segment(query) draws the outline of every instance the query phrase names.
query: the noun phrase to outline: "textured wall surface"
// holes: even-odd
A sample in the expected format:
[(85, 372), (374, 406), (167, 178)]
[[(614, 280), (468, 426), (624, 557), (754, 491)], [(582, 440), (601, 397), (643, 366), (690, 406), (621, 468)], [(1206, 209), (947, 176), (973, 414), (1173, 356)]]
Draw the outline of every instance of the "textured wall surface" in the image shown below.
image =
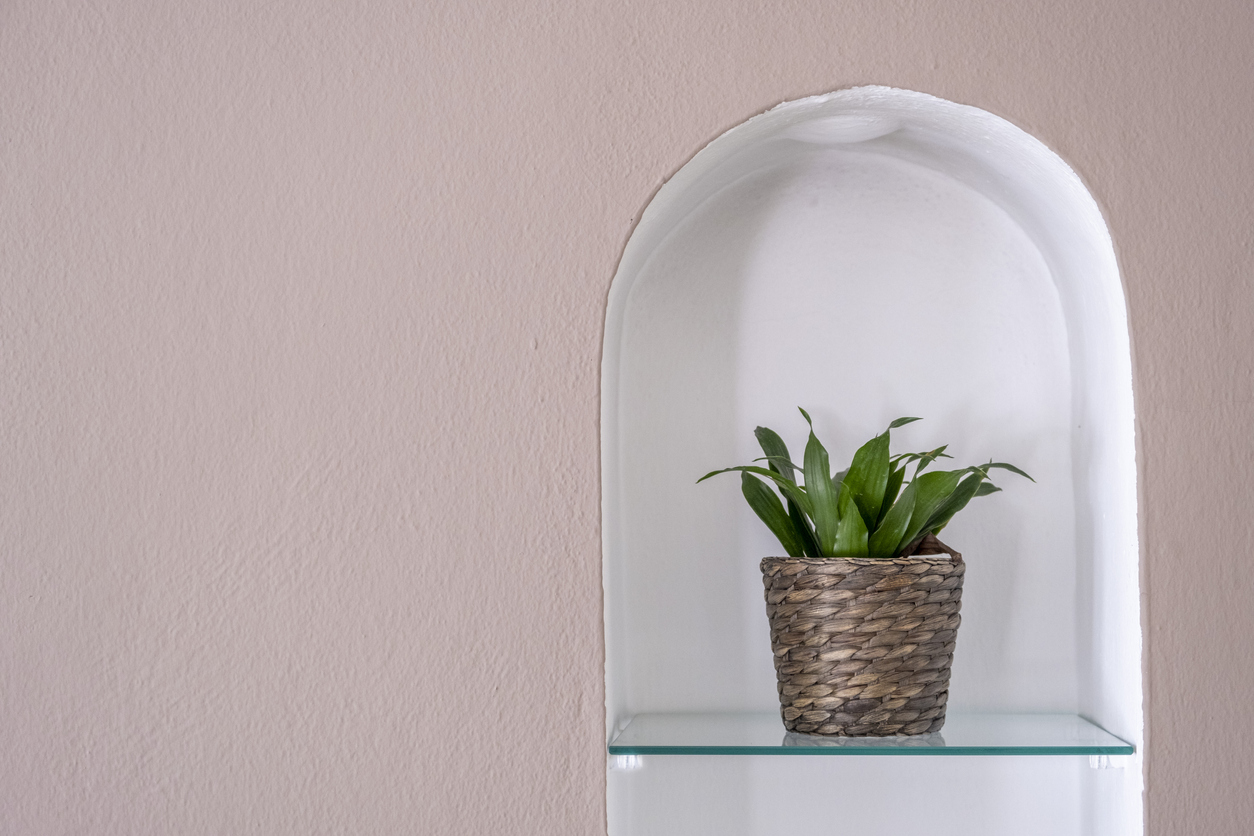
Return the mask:
[(1249, 505), (1254, 459), (1254, 101), (1254, 7), (1244, 2), (1102, 4), (850, 2), (558, 4), (303, 0), (213, 3), (13, 0), (0, 6), (0, 359), (0, 833), (595, 833), (604, 829), (597, 379), (606, 291), (633, 221), (661, 182), (717, 134), (780, 101), (867, 82), (917, 89), (993, 111), (1035, 134), (1075, 167), (1103, 207), (1121, 260), (1131, 317), (1141, 454), (1150, 834), (1243, 834), (1254, 816), (1248, 695), (1254, 686), (1254, 568)]

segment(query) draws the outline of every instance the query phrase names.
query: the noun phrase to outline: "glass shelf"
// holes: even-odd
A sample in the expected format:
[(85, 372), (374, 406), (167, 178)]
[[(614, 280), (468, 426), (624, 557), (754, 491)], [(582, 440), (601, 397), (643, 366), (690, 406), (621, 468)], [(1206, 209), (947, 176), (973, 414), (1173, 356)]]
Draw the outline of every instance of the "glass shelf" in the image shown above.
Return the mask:
[(816, 736), (786, 732), (778, 713), (654, 714), (638, 714), (609, 742), (610, 755), (936, 755), (947, 756), (1001, 755), (1130, 755), (1135, 747), (1075, 714), (976, 714), (950, 713), (941, 732), (912, 737), (850, 738)]

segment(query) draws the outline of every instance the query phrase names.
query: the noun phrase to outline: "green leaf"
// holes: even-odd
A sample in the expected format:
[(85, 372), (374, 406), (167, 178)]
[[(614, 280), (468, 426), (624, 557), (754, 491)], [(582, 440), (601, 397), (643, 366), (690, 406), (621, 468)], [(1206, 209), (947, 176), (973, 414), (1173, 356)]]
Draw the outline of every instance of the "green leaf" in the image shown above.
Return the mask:
[(920, 454), (915, 454), (919, 462), (915, 472), (915, 478), (928, 466), (941, 457), (953, 458), (944, 452), (948, 445), (942, 445), (942, 446), (926, 453)]
[(698, 484), (716, 475), (729, 472), (740, 472), (742, 471), (756, 473), (760, 475), (764, 475), (773, 480), (778, 481), (784, 478), (774, 471), (755, 466), (737, 466), (709, 472), (696, 481)]
[(777, 495), (761, 481), (748, 473), (742, 473), (742, 492), (749, 505), (780, 541), (789, 556), (799, 557), (804, 555), (804, 543)]
[(972, 468), (972, 473), (960, 482), (952, 494), (942, 502), (916, 536), (936, 531), (944, 527), (956, 513), (964, 508), (973, 497), (977, 495), (980, 484), (985, 480), (985, 474), (977, 468)]
[(852, 496), (867, 528), (875, 527), (883, 502), (890, 469), (889, 456), (889, 433), (886, 432), (871, 439), (856, 452), (847, 473), (842, 480), (844, 485)]
[[(985, 479), (979, 485), (975, 492), (975, 497), (985, 496), (1003, 490)], [(950, 515), (949, 519), (930, 527), (931, 533), (938, 536), (954, 515)], [(972, 469), (978, 472), (978, 467)]]
[(754, 433), (765, 456), (771, 463), (772, 467), (789, 479), (796, 480), (796, 470), (800, 470), (791, 461), (787, 446), (780, 436), (771, 429), (759, 426), (755, 429)]
[(942, 504), (955, 490), (966, 470), (930, 472), (917, 477), (910, 483), (916, 492), (910, 523), (897, 548), (894, 553), (899, 553), (924, 533), (924, 527)]
[(891, 558), (896, 556), (903, 537), (911, 519), (915, 501), (916, 489), (913, 481), (902, 491), (901, 495), (886, 514), (882, 523), (869, 538), (868, 549), (869, 556), (880, 558)]
[(879, 529), (900, 492), (905, 473), (905, 466), (896, 467), (890, 462), (891, 469), (888, 478), (880, 513), (875, 525), (875, 530)]
[(790, 499), (787, 503), (788, 514), (795, 528), (799, 533), (802, 539), (805, 557), (822, 557), (813, 528), (809, 520), (801, 510), (797, 504)]
[(838, 497), (831, 480), (829, 458), (827, 452), (811, 429), (804, 456), (804, 469), (806, 493), (812, 508), (807, 509), (815, 524), (815, 530), (820, 550), (825, 555), (829, 554), (835, 543), (840, 516), (837, 501)]
[(977, 466), (986, 472), (991, 468), (997, 468), (1007, 470), (1027, 478), (1031, 481), (1036, 482), (1031, 476), (1022, 470), (1008, 463), (995, 462), (991, 462), (986, 464)]
[[(824, 556), (842, 555), (890, 558), (914, 547), (925, 534), (940, 532), (971, 499), (1001, 490), (987, 480), (991, 469), (1004, 469), (1032, 480), (1031, 476), (1014, 465), (998, 461), (954, 471), (923, 473), (940, 458), (951, 458), (944, 445), (928, 452), (892, 455), (888, 449), (891, 430), (921, 419), (912, 417), (897, 418), (886, 431), (860, 447), (848, 469), (832, 476), (828, 452), (818, 440), (808, 411), (798, 408), (810, 428), (802, 467), (793, 462), (784, 441), (771, 429), (758, 426), (754, 433), (765, 454), (752, 465), (714, 471), (702, 477), (699, 482), (723, 472), (740, 472), (745, 499), (791, 555)], [(907, 470), (914, 463), (914, 479), (906, 484)], [(783, 494), (782, 503), (766, 479)]]
[(803, 489), (788, 479), (771, 470), (754, 466), (739, 466), (710, 472), (698, 480), (698, 484), (715, 475), (730, 472), (752, 473), (772, 480), (788, 498), (796, 502), (807, 515), (813, 516), (812, 504)]
[[(764, 427), (756, 427), (755, 435), (764, 453), (770, 469), (795, 482), (798, 472), (802, 470), (792, 462), (787, 446), (780, 436), (771, 429)], [(787, 497), (786, 505), (789, 516), (804, 545), (805, 556), (814, 557), (821, 556), (811, 523), (795, 500)]]
[(866, 527), (851, 492), (842, 490), (841, 497), (842, 506), (838, 533), (832, 548), (824, 556), (859, 557), (868, 557), (868, 536)]
[(795, 480), (794, 473), (801, 470), (787, 456), (780, 456), (773, 455), (755, 458), (753, 462), (764, 461), (768, 462), (768, 467), (786, 477)]
[(947, 448), (947, 444), (934, 450), (922, 453), (903, 453), (891, 458), (890, 461), (895, 467), (899, 464), (909, 464), (918, 461), (926, 460), (924, 467), (931, 463), (938, 458), (951, 458), (953, 457), (944, 452)]

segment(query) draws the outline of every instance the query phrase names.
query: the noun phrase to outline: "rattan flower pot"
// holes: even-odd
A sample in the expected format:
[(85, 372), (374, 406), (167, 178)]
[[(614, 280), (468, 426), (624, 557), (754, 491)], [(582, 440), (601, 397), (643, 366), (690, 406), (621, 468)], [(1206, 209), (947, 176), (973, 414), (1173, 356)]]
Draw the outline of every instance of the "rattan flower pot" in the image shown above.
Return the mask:
[(846, 558), (767, 558), (761, 561), (783, 722), (788, 731), (809, 734), (851, 736), (919, 735), (938, 731), (944, 723), (965, 566), (959, 554), (890, 559)]

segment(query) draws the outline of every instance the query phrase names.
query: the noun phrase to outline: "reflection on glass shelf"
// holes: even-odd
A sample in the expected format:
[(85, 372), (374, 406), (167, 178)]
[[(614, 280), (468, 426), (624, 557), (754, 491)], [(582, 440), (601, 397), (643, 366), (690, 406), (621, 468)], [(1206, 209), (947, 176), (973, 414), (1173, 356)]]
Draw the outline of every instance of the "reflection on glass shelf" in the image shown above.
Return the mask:
[(911, 737), (826, 737), (786, 732), (778, 713), (656, 714), (637, 714), (609, 745), (610, 755), (1063, 755), (1126, 755), (1134, 753), (1134, 747), (1075, 714), (972, 714), (950, 713), (941, 732)]

